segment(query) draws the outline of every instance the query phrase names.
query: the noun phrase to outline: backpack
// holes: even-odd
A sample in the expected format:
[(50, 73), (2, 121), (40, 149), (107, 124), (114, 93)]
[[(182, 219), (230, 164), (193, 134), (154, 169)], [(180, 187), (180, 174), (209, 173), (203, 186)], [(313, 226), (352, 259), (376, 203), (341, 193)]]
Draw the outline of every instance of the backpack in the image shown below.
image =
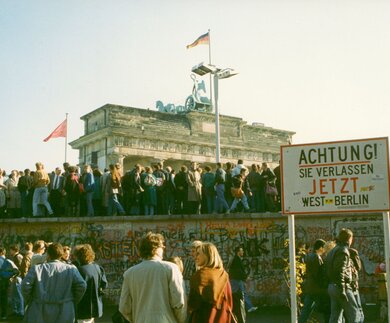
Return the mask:
[(154, 176), (150, 174), (147, 174), (145, 178), (144, 177), (144, 182), (145, 186), (152, 186), (156, 185), (156, 181)]
[(156, 186), (158, 187), (162, 187), (164, 183), (164, 179), (159, 177), (157, 177), (156, 180)]
[(157, 190), (162, 190), (165, 183), (166, 176), (164, 172), (162, 170), (158, 170), (153, 173), (153, 176), (154, 174), (156, 180), (156, 184)]

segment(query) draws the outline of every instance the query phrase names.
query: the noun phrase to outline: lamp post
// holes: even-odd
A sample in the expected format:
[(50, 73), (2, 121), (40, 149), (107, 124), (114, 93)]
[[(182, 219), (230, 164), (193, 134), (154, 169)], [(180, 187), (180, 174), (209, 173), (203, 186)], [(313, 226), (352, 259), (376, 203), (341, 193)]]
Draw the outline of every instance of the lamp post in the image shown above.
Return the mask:
[(201, 63), (192, 68), (192, 72), (201, 76), (211, 73), (214, 78), (214, 96), (215, 118), (215, 122), (216, 144), (216, 163), (220, 163), (220, 133), (219, 116), (218, 101), (219, 91), (218, 93), (219, 85), (219, 80), (231, 77), (239, 73), (230, 68), (220, 69), (213, 65)]

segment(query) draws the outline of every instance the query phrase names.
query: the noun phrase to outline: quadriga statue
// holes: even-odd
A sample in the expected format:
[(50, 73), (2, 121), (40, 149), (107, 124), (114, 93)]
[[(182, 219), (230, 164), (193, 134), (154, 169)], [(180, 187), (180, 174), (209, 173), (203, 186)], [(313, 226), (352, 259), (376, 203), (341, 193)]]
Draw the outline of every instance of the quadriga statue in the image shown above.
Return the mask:
[(164, 105), (162, 101), (156, 101), (156, 108), (159, 112), (180, 113), (186, 113), (190, 111), (212, 112), (212, 107), (210, 99), (207, 97), (205, 84), (204, 80), (200, 81), (197, 79), (195, 73), (190, 76), (194, 83), (192, 93), (191, 95), (187, 97), (186, 101), (184, 106), (180, 105), (176, 106), (177, 105), (171, 103)]

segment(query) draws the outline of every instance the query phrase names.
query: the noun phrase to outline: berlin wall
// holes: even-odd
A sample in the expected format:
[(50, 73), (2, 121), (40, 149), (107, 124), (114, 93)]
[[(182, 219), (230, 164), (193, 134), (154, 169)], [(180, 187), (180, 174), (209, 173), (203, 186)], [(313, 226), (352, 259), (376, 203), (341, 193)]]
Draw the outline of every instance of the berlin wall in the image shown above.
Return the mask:
[[(250, 277), (247, 283), (247, 290), (256, 305), (285, 305), (289, 296), (284, 269), (288, 260), (288, 247), (285, 242), (288, 238), (288, 228), (287, 217), (279, 214), (232, 214), (227, 216), (217, 215), (168, 216), (106, 217), (81, 218), (23, 219), (0, 220), (0, 243), (7, 248), (11, 245), (17, 243), (23, 246), (24, 242), (42, 239), (48, 242), (52, 241), (71, 246), (84, 243), (91, 243), (96, 253), (96, 262), (105, 268), (109, 284), (106, 299), (117, 304), (119, 298), (123, 272), (128, 268), (140, 261), (138, 249), (139, 240), (146, 231), (160, 232), (166, 239), (166, 257), (180, 256), (186, 267), (190, 254), (190, 245), (193, 240), (209, 241), (215, 244), (226, 264), (233, 255), (235, 247), (242, 245), (245, 251), (244, 264)], [(350, 228), (354, 233), (353, 247), (359, 251), (363, 264), (363, 269), (360, 275), (360, 288), (363, 303), (375, 303), (377, 299), (377, 284), (374, 272), (376, 265), (384, 260), (384, 243), (382, 214), (374, 213), (369, 215), (347, 214), (337, 216), (317, 215), (296, 216), (296, 243), (305, 242), (312, 244), (318, 237), (330, 241), (342, 227)]]

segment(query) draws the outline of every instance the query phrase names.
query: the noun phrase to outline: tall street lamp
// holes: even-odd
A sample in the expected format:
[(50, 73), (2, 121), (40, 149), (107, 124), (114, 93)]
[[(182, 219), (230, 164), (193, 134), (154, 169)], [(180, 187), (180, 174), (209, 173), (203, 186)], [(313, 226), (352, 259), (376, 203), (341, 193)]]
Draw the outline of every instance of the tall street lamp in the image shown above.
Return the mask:
[(231, 77), (237, 74), (232, 68), (228, 68), (222, 69), (210, 64), (200, 63), (192, 68), (192, 72), (201, 76), (211, 73), (214, 78), (214, 96), (215, 118), (216, 145), (216, 162), (219, 163), (220, 161), (220, 129), (219, 120), (218, 99), (219, 94), (218, 90), (219, 86), (218, 87), (219, 80)]

